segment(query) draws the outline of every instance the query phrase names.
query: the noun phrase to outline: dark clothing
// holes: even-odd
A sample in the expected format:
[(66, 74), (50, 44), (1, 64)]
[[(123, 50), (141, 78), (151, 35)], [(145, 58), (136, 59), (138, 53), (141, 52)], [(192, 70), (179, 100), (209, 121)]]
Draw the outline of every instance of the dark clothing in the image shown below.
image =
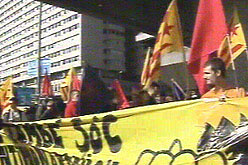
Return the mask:
[(42, 117), (38, 118), (42, 120), (49, 119), (57, 118), (57, 112), (54, 110), (45, 110), (45, 112), (40, 116)]
[(78, 108), (79, 115), (97, 114), (98, 113), (106, 112), (110, 111), (111, 99), (111, 93), (106, 86), (100, 77), (99, 78), (98, 70), (89, 66), (88, 65), (85, 69), (85, 76), (83, 77), (81, 89), (80, 99), (79, 104), (77, 108)]
[(56, 108), (58, 111), (58, 117), (63, 118), (65, 113), (66, 104), (62, 102), (64, 101), (62, 100), (57, 100), (56, 103)]
[(143, 105), (143, 106), (148, 105), (152, 105), (157, 104), (155, 99), (151, 97), (149, 101), (148, 101), (144, 104)]
[(25, 114), (27, 121), (34, 121), (36, 118), (36, 113), (37, 109), (36, 105), (31, 105), (27, 111), (26, 110)]
[(40, 119), (42, 114), (44, 113), (46, 109), (45, 105), (40, 104), (37, 109), (35, 116), (35, 119), (38, 120)]

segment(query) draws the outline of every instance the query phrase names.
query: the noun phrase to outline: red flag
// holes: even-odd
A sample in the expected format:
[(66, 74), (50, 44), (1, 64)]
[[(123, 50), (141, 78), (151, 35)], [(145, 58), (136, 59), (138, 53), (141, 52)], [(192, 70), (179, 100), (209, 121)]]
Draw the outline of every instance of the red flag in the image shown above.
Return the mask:
[(77, 75), (73, 75), (72, 80), (72, 90), (75, 90), (80, 91), (81, 87), (81, 80), (78, 79)]
[(114, 80), (113, 84), (112, 85), (112, 86), (116, 91), (117, 94), (120, 102), (119, 101), (118, 109), (122, 109), (129, 108), (130, 106), (130, 105), (126, 97), (119, 81), (118, 80)]
[(42, 94), (40, 95), (45, 96), (53, 96), (53, 92), (51, 83), (50, 79), (47, 74), (48, 73), (46, 73), (43, 80), (42, 89)]
[(213, 57), (213, 52), (217, 51), (224, 37), (227, 33), (227, 29), (224, 12), (221, 0), (200, 0), (194, 30), (192, 42), (191, 46), (192, 50), (191, 51), (191, 55), (188, 64), (188, 68), (191, 73), (195, 79), (201, 94), (204, 94), (207, 90), (206, 84), (203, 78), (203, 68), (206, 61)]

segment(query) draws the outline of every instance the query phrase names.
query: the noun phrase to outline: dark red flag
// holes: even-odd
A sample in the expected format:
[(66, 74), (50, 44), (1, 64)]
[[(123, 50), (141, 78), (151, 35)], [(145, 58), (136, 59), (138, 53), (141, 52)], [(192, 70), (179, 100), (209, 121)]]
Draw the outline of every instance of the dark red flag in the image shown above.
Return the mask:
[(120, 82), (118, 80), (114, 80), (113, 84), (112, 85), (112, 86), (116, 91), (119, 101), (119, 104), (117, 108), (119, 109), (123, 109), (131, 107), (130, 106), (130, 105), (121, 86)]
[(198, 9), (197, 14), (191, 46), (191, 53), (190, 58), (188, 64), (188, 68), (190, 72), (193, 76), (197, 84), (200, 93), (203, 94), (207, 91), (207, 87), (204, 79), (203, 78), (203, 69), (204, 65), (209, 59), (213, 57), (213, 52), (217, 51), (224, 37), (227, 33), (227, 27), (223, 8), (221, 0), (200, 0)]
[(53, 96), (53, 92), (51, 83), (50, 79), (47, 74), (47, 72), (44, 77), (42, 87), (42, 91), (41, 95), (44, 96)]

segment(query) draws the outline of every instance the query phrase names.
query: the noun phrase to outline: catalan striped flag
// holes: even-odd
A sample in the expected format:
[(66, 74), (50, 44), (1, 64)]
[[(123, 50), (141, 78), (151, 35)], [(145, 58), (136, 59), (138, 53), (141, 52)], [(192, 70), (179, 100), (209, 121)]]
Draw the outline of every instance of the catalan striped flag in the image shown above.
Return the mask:
[(230, 37), (228, 35), (224, 37), (223, 41), (222, 41), (219, 50), (218, 48), (217, 56), (222, 59), (225, 63), (226, 64), (226, 68), (228, 68), (232, 60), (231, 57)]
[[(246, 43), (244, 33), (239, 18), (237, 8), (234, 8), (234, 12), (228, 29), (228, 34), (223, 40), (218, 52), (218, 57), (222, 58), (226, 64), (226, 67), (228, 67), (232, 61), (238, 57), (246, 48)], [(229, 40), (228, 38), (229, 36)]]
[(234, 11), (232, 19), (230, 25), (229, 29), (231, 44), (233, 59), (237, 58), (246, 48), (246, 44), (245, 37), (242, 27), (242, 26), (239, 19), (237, 8), (235, 8)]
[(60, 89), (61, 97), (63, 100), (68, 102), (70, 98), (70, 94), (72, 90), (76, 90), (80, 91), (81, 85), (81, 81), (77, 78), (77, 74), (74, 68), (71, 68), (68, 73), (66, 77), (62, 83), (61, 84)]
[(157, 37), (152, 56), (150, 59), (149, 66), (149, 72), (147, 80), (143, 85), (144, 85), (144, 89), (150, 88), (149, 87), (153, 81), (157, 81), (159, 78), (160, 72), (161, 56), (166, 56), (166, 54), (174, 52), (183, 52), (183, 42), (181, 28), (178, 11), (177, 5), (177, 1), (176, 0), (172, 0), (165, 14), (162, 22), (159, 29)]
[(151, 52), (151, 47), (149, 47), (147, 51), (146, 56), (144, 63), (143, 69), (141, 77), (141, 85), (145, 85), (149, 77), (150, 65), (149, 65), (152, 53)]
[(3, 115), (5, 108), (6, 110), (9, 105), (10, 107), (10, 102), (9, 104), (10, 99), (14, 97), (13, 90), (13, 84), (12, 77), (9, 77), (2, 85), (0, 88), (0, 101), (2, 112)]

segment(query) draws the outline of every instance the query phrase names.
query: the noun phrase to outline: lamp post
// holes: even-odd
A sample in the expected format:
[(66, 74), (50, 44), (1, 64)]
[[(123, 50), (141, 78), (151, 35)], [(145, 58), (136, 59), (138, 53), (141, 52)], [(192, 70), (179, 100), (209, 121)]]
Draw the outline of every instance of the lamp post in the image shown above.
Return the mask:
[(37, 88), (36, 93), (39, 97), (40, 96), (41, 86), (40, 87), (41, 81), (41, 60), (40, 62), (41, 54), (41, 32), (42, 28), (41, 30), (42, 20), (42, 7), (43, 3), (41, 1), (40, 3), (39, 18), (39, 24), (38, 39), (38, 55), (37, 59), (38, 63), (37, 73), (38, 71), (37, 76)]

